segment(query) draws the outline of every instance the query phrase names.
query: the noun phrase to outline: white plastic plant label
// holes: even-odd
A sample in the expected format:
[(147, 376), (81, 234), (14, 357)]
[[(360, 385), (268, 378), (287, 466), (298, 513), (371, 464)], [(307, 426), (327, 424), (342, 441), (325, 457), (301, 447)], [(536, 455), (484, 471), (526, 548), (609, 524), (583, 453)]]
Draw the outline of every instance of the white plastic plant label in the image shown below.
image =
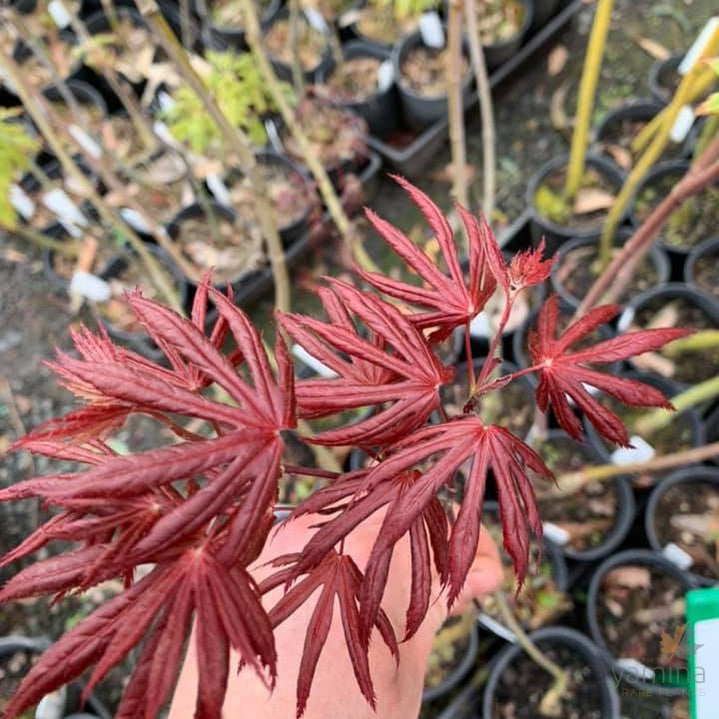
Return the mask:
[(163, 142), (170, 146), (176, 148), (180, 146), (172, 134), (169, 128), (164, 122), (156, 121), (153, 125), (153, 130), (156, 136)]
[(377, 71), (377, 83), (379, 92), (383, 92), (389, 89), (394, 81), (394, 67), (392, 62), (388, 59), (381, 63)]
[(719, 618), (697, 621), (694, 625), (694, 645), (696, 653), (696, 667), (701, 666), (703, 670), (702, 675), (703, 682), (700, 684), (698, 680), (698, 668), (694, 673), (697, 677), (697, 690), (695, 694), (695, 719), (714, 719), (719, 716)]
[(334, 371), (308, 352), (301, 346), (295, 343), (292, 347), (292, 354), (298, 359), (311, 368), (322, 377), (327, 378), (333, 378), (337, 376)]
[(82, 271), (75, 271), (70, 284), (70, 293), (77, 294), (91, 301), (98, 302), (107, 301), (111, 296), (111, 289), (109, 284), (101, 278), (93, 274)]
[(78, 207), (63, 190), (58, 187), (44, 194), (42, 198), (43, 204), (57, 216), (59, 220), (74, 237), (79, 235), (77, 228), (87, 226), (88, 220)]
[(483, 612), (478, 615), (478, 622), (499, 637), (511, 643), (516, 643), (516, 637), (512, 631), (486, 613)]
[(90, 135), (81, 128), (74, 124), (69, 126), (68, 130), (72, 136), (90, 156), (99, 159), (102, 155), (102, 148)]
[(569, 532), (555, 524), (548, 522), (543, 522), (543, 534), (548, 540), (559, 546), (564, 546), (568, 544), (571, 538)]
[(615, 661), (618, 668), (625, 674), (637, 679), (644, 681), (653, 681), (655, 678), (655, 672), (650, 668), (633, 658), (620, 658)]
[(708, 20), (706, 24), (690, 48), (685, 55), (678, 67), (678, 73), (685, 76), (693, 67), (702, 54), (705, 47), (715, 31), (719, 31), (719, 16), (714, 16)]
[(23, 219), (28, 220), (34, 215), (35, 209), (35, 204), (29, 196), (24, 191), (18, 184), (12, 184), (10, 188), (9, 197), (11, 204)]
[(123, 220), (133, 229), (140, 233), (150, 234), (151, 230), (141, 213), (131, 208), (121, 208), (119, 213)]
[(488, 338), (490, 335), (490, 330), (487, 312), (481, 312), (472, 319), (470, 323), (470, 336), (477, 338)]
[(310, 7), (304, 8), (304, 14), (307, 21), (310, 26), (317, 31), (323, 33), (327, 33), (328, 29), (326, 21), (320, 12), (316, 8)]
[(232, 205), (232, 201), (229, 190), (220, 176), (216, 173), (208, 173), (206, 176), (206, 182), (211, 192), (219, 203), (230, 206)]
[(71, 24), (71, 16), (61, 0), (52, 0), (48, 4), (48, 12), (59, 29), (63, 29)]
[(662, 553), (663, 556), (681, 569), (685, 571), (691, 567), (694, 562), (693, 557), (673, 542), (670, 542), (663, 548)]
[(618, 321), (617, 326), (617, 332), (622, 333), (628, 330), (634, 320), (635, 314), (635, 310), (631, 307), (627, 307), (621, 315)]
[(157, 97), (158, 103), (162, 111), (167, 111), (172, 110), (176, 103), (174, 99), (167, 92), (163, 91), (159, 91)]
[(621, 447), (614, 451), (611, 456), (612, 463), (619, 465), (625, 465), (637, 462), (646, 462), (653, 458), (655, 454), (655, 449), (644, 439), (637, 435), (630, 436), (630, 443), (634, 446), (630, 448)]
[(670, 138), (673, 143), (682, 143), (693, 126), (695, 116), (694, 109), (688, 105), (684, 105), (679, 111), (670, 132)]
[(428, 47), (438, 49), (444, 48), (445, 44), (445, 35), (439, 15), (435, 12), (421, 14), (419, 21), (419, 27), (423, 42)]

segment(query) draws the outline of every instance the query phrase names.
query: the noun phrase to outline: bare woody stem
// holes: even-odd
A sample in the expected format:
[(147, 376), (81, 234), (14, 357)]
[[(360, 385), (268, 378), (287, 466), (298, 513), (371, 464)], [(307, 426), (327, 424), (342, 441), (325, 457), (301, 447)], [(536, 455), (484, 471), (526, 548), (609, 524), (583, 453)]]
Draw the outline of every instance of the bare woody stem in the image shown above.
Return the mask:
[(156, 259), (135, 232), (121, 221), (99, 195), (91, 183), (69, 154), (47, 120), (45, 114), (37, 103), (32, 91), (27, 85), (16, 63), (11, 57), (0, 58), (0, 64), (5, 70), (16, 88), (21, 101), (67, 174), (72, 176), (99, 212), (102, 219), (128, 240), (140, 259), (146, 266), (151, 280), (173, 308), (182, 313), (182, 310), (176, 290), (169, 284)]
[(262, 44), (260, 27), (256, 12), (251, 0), (241, 0), (245, 17), (246, 38), (259, 70), (261, 76), (283, 120), (301, 151), (305, 163), (317, 183), (318, 188), (328, 210), (343, 239), (347, 242), (356, 261), (366, 271), (379, 272), (378, 268), (369, 256), (359, 240), (324, 167), (311, 149), (310, 143), (295, 119), (294, 114), (282, 90)]
[(454, 199), (466, 208), (469, 204), (468, 198), (466, 150), (462, 89), (464, 79), (462, 71), (462, 0), (450, 0), (449, 5), (448, 28), (448, 53), (446, 69), (449, 129), (452, 163), (452, 177)]
[(634, 474), (650, 474), (687, 465), (704, 461), (719, 456), (719, 441), (711, 444), (672, 454), (657, 456), (645, 462), (625, 464), (608, 464), (591, 467), (575, 472), (562, 475), (557, 478), (557, 487), (541, 494), (549, 498), (561, 498), (573, 495), (589, 483), (608, 480), (618, 476)]
[(236, 154), (251, 185), (255, 191), (254, 195), (260, 227), (267, 242), (269, 258), (272, 270), (275, 287), (275, 306), (282, 311), (289, 311), (290, 303), (290, 286), (283, 248), (263, 178), (257, 169), (257, 164), (248, 139), (241, 130), (228, 121), (187, 58), (184, 50), (177, 40), (163, 17), (155, 0), (142, 0), (137, 4), (154, 33), (155, 37), (173, 62), (178, 71), (198, 97), (217, 126), (231, 151)]
[(50, 250), (70, 259), (78, 257), (79, 249), (78, 243), (61, 241), (55, 239), (45, 234), (39, 232), (29, 227), (21, 225), (17, 225), (16, 227), (8, 230), (9, 234), (14, 235), (18, 237), (42, 248)]
[(301, 10), (299, 0), (289, 0), (289, 16), (288, 21), (289, 39), (291, 62), (292, 84), (297, 97), (301, 97), (304, 93), (305, 87), (303, 70), (301, 65), (299, 53), (299, 35), (300, 13)]
[(503, 590), (499, 589), (493, 595), (503, 620), (506, 625), (516, 637), (518, 643), (522, 648), (537, 665), (553, 677), (554, 681), (552, 686), (542, 699), (540, 706), (540, 712), (545, 715), (550, 715), (554, 714), (553, 710), (569, 688), (569, 674), (542, 652), (526, 633), (512, 611), (508, 603)]
[[(679, 207), (684, 200), (697, 194), (719, 178), (719, 159), (706, 166), (702, 163), (693, 165), (679, 183), (673, 187), (670, 193), (652, 212), (642, 225), (625, 244), (594, 283), (586, 295), (575, 314), (575, 318), (580, 317), (601, 300), (607, 302), (615, 301), (628, 285), (637, 267), (660, 231), (675, 209)], [(707, 147), (703, 156), (719, 153), (719, 137)]]
[(469, 42), (470, 54), (478, 92), (482, 132), (483, 188), (482, 210), (489, 223), (493, 215), (496, 190), (495, 126), (492, 96), (483, 48), (479, 40), (476, 16), (476, 0), (465, 0), (465, 20)]
[(573, 198), (579, 190), (584, 173), (592, 111), (601, 64), (610, 23), (614, 0), (599, 0), (595, 13), (581, 77), (574, 131), (573, 131), (564, 193), (566, 197)]
[[(715, 376), (696, 385), (672, 397), (671, 401), (676, 412), (682, 412), (704, 402), (712, 400), (719, 395), (719, 376)], [(656, 409), (638, 419), (632, 427), (639, 435), (646, 436), (669, 425), (672, 421), (675, 413), (670, 410), (662, 409)]]

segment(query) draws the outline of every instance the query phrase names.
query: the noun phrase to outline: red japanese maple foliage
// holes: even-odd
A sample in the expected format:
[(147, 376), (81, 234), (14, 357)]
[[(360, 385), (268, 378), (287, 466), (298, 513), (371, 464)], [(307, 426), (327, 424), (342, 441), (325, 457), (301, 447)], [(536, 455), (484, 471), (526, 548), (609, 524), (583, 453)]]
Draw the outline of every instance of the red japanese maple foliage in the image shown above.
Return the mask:
[[(552, 477), (537, 453), (504, 428), (485, 424), (473, 410), (475, 398), (529, 372), (538, 373), (537, 403), (543, 411), (551, 405), (569, 435), (579, 437), (582, 429), (568, 399), (611, 441), (629, 443), (621, 421), (585, 391), (588, 383), (634, 405), (670, 406), (653, 387), (603, 374), (591, 366), (658, 348), (686, 332), (667, 328), (628, 334), (577, 351), (571, 346), (616, 314), (616, 307), (597, 308), (557, 337), (557, 299), (550, 297), (529, 340), (534, 366), (493, 380), (498, 340), (520, 290), (547, 280), (553, 262), (542, 258), (543, 246), (518, 255), (507, 265), (487, 223), (458, 206), (469, 239), (467, 280), (451, 228), (437, 206), (417, 188), (397, 178), (427, 219), (442, 251), (442, 268), (397, 229), (367, 210), (370, 221), (416, 276), (414, 284), (364, 272), (359, 275), (377, 294), (331, 278), (318, 290), (326, 318), (280, 315), (279, 328), (336, 373), (334, 378), (296, 380), (284, 337), (278, 329), (271, 352), (246, 315), (206, 280), (198, 289), (189, 320), (135, 292), (126, 299), (167, 360), (159, 365), (84, 328), (74, 333), (76, 353), (59, 352), (52, 368), (85, 405), (62, 418), (49, 421), (15, 444), (16, 448), (84, 465), (85, 470), (32, 478), (0, 491), (0, 502), (37, 496), (52, 510), (51, 518), (0, 561), (1, 568), (59, 541), (71, 547), (20, 570), (0, 591), (1, 603), (47, 593), (58, 598), (119, 576), (127, 588), (64, 635), (32, 668), (6, 710), (5, 719), (12, 719), (47, 693), (93, 668), (86, 685), (88, 692), (137, 645), (142, 647), (116, 716), (122, 718), (156, 717), (176, 681), (192, 626), (199, 658), (198, 719), (220, 718), (233, 649), (244, 671), (255, 670), (270, 687), (277, 676), (273, 630), (313, 595), (319, 596), (309, 622), (297, 690), (297, 715), (303, 714), (336, 604), (359, 689), (371, 705), (375, 701), (367, 649), (374, 630), (397, 657), (397, 641), (414, 635), (429, 609), (435, 572), (451, 606), (461, 589), (477, 547), (486, 483), (491, 475), (497, 486), (505, 544), (521, 581), (528, 570), (529, 544), (542, 530), (531, 480)], [(285, 522), (308, 512), (325, 518), (305, 547), (274, 561), (275, 573), (258, 585), (250, 570), (271, 532), (288, 433), (296, 433), (297, 418), (316, 419), (359, 408), (369, 411), (359, 422), (302, 438), (309, 443), (362, 447), (372, 458), (368, 469), (344, 473), (292, 466), (291, 472), (326, 478), (326, 486), (308, 498)], [(473, 393), (461, 414), (449, 417), (440, 404), (439, 388), (453, 379), (453, 369), (442, 364), (437, 351), (456, 327), (467, 327), (496, 291), (503, 294), (506, 306), (480, 376), (469, 378)], [(393, 627), (381, 606), (397, 541), (407, 534), (411, 553), (411, 589), (405, 627)], [(140, 414), (165, 425), (176, 439), (168, 445), (120, 456), (110, 440), (132, 415)], [(343, 551), (344, 540), (361, 522), (382, 509), (385, 513), (366, 566), (360, 567)], [(440, 499), (461, 480), (462, 501), (450, 511)], [(285, 592), (274, 606), (263, 605), (262, 596), (283, 585)], [(218, 318), (207, 331), (207, 301), (215, 305)]]

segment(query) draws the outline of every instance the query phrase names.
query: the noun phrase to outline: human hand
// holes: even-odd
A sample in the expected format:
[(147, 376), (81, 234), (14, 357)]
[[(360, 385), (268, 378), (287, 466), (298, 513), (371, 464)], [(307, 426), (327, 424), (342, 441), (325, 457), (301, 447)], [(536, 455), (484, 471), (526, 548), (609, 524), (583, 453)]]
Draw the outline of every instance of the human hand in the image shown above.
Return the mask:
[[(421, 627), (411, 639), (399, 645), (400, 657), (398, 666), (383, 642), (374, 636), (369, 648), (369, 662), (377, 700), (377, 708), (374, 712), (361, 694), (354, 677), (337, 608), (334, 613), (332, 626), (318, 663), (304, 719), (410, 719), (418, 715), (426, 668), (434, 637), (447, 617), (446, 599), (435, 576), (433, 580), (433, 601)], [(236, 672), (238, 657), (233, 655), (224, 710), (226, 719), (295, 719), (296, 685), (305, 639), (306, 627), (317, 598), (316, 594), (275, 630), (278, 679), (272, 695), (251, 669)], [(482, 528), (476, 555), (463, 589), (452, 609), (452, 615), (462, 613), (473, 600), (494, 591), (500, 585), (502, 573), (498, 550), (486, 529)], [(399, 638), (404, 635), (405, 612), (408, 605), (411, 573), (409, 541), (405, 536), (396, 546), (382, 604)], [(272, 534), (263, 552), (251, 570), (258, 582), (275, 570), (265, 565), (274, 557), (298, 551), (315, 531), (310, 527), (318, 521), (318, 516), (301, 516)], [(189, 719), (194, 713), (197, 679), (196, 657), (192, 641), (172, 703), (169, 719)], [(361, 569), (366, 563), (383, 516), (380, 512), (360, 525), (346, 540), (345, 548)], [(280, 587), (263, 597), (263, 604), (269, 610), (283, 594)]]

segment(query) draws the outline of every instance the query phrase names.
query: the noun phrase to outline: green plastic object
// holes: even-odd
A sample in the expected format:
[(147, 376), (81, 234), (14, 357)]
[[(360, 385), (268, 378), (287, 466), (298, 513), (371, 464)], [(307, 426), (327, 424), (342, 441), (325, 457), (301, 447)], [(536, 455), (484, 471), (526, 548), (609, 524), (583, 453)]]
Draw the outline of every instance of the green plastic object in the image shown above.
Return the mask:
[(719, 719), (719, 586), (689, 591), (686, 596), (688, 651), (688, 666), (690, 714), (693, 719)]

